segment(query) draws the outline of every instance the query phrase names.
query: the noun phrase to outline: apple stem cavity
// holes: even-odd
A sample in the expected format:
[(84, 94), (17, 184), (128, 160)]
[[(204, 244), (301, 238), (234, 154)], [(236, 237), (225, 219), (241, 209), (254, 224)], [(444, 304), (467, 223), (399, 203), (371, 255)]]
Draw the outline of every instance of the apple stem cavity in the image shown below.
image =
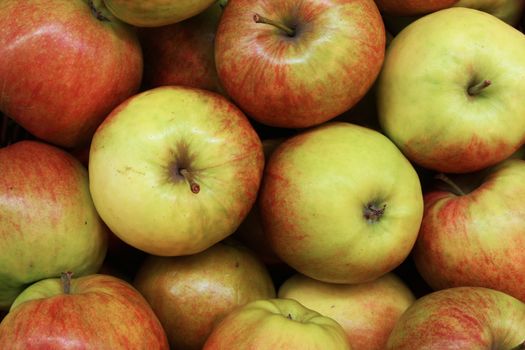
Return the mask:
[(456, 195), (458, 195), (462, 196), (466, 194), (457, 184), (452, 181), (449, 177), (442, 173), (435, 175), (435, 179), (440, 180), (444, 182), (452, 188)]
[(364, 209), (364, 211), (363, 215), (367, 221), (372, 222), (377, 222), (384, 214), (386, 208), (386, 204), (384, 204), (380, 207), (373, 203), (369, 203)]
[(474, 96), (479, 94), (486, 88), (492, 84), (491, 80), (484, 80), (480, 82), (471, 86), (467, 89), (467, 91), (470, 96)]
[(106, 22), (106, 21), (109, 22), (110, 20), (102, 14), (102, 12), (94, 5), (93, 0), (88, 0), (88, 5), (92, 13), (99, 21)]
[(66, 272), (62, 272), (61, 275), (60, 280), (61, 278), (62, 287), (64, 294), (70, 294), (71, 290), (71, 281), (73, 273), (73, 272), (68, 271)]
[(200, 187), (198, 183), (196, 183), (191, 174), (188, 170), (183, 168), (179, 170), (180, 175), (184, 177), (188, 182), (190, 186), (190, 189), (192, 193), (196, 194), (200, 192)]
[(254, 22), (256, 23), (260, 23), (272, 25), (285, 32), (288, 36), (292, 37), (295, 36), (295, 30), (291, 28), (280, 22), (275, 21), (261, 16), (259, 14), (255, 14), (253, 17)]

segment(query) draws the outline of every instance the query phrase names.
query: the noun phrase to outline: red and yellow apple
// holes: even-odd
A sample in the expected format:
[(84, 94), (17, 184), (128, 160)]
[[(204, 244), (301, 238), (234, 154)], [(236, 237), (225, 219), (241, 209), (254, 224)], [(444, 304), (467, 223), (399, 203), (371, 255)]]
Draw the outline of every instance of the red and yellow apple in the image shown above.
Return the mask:
[(227, 239), (201, 252), (189, 256), (167, 257), (149, 256), (139, 268), (133, 284), (149, 303), (161, 322), (168, 336), (172, 349), (200, 350), (215, 325), (232, 310), (254, 300), (275, 298), (275, 290), (272, 280), (266, 268), (256, 257), (253, 252), (232, 240)]

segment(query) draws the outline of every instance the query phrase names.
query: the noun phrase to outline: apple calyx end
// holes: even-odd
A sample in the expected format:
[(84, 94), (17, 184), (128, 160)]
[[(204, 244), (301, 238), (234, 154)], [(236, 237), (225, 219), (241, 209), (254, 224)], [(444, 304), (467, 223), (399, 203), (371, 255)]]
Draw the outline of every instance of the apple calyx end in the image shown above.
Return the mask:
[(364, 209), (363, 214), (364, 218), (369, 222), (376, 222), (380, 220), (380, 219), (384, 214), (386, 208), (386, 204), (381, 205), (383, 206), (378, 206), (378, 205), (372, 202), (372, 203), (367, 204)]
[(65, 272), (62, 272), (60, 277), (64, 294), (70, 294), (71, 292), (71, 282), (73, 274), (73, 272), (69, 271)]
[(96, 7), (93, 2), (93, 0), (88, 0), (88, 5), (92, 13), (96, 18), (98, 20), (102, 22), (110, 22), (110, 19), (103, 15), (101, 11), (98, 9)]
[(256, 14), (253, 15), (253, 19), (255, 23), (260, 23), (272, 25), (277, 28), (283, 31), (290, 37), (294, 37), (296, 33), (294, 29), (280, 22), (275, 21), (264, 17), (256, 13)]
[(492, 81), (490, 80), (484, 80), (480, 82), (468, 87), (467, 92), (469, 96), (475, 96), (477, 95), (486, 88), (492, 84)]

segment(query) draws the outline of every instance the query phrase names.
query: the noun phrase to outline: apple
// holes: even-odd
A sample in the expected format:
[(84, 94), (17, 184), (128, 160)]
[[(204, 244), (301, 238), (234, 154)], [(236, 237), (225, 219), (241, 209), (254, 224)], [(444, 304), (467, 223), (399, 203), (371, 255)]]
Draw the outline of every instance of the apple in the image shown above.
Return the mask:
[(376, 3), (381, 12), (390, 15), (402, 16), (423, 15), (450, 7), (460, 0), (375, 0)]
[(417, 236), (423, 212), (422, 190), (418, 176), (411, 164), (388, 138), (375, 130), (344, 122), (328, 122), (289, 138), (279, 145), (270, 157), (265, 169), (259, 200), (263, 229), (275, 253), (286, 263), (304, 275), (324, 282), (341, 283), (359, 283), (373, 280), (395, 268), (409, 255)]
[(76, 147), (89, 142), (96, 128), (113, 108), (139, 90), (143, 65), (140, 44), (133, 30), (110, 14), (99, 0), (86, 1), (80, 0), (6, 0), (0, 2), (0, 56), (2, 60), (0, 67), (0, 110), (13, 119), (34, 136), (49, 143), (64, 147)]
[(157, 27), (171, 24), (179, 22), (194, 16), (202, 12), (216, 1), (214, 0), (150, 0), (146, 1), (140, 0), (104, 0), (105, 5), (115, 16), (123, 21), (138, 27)]
[(101, 266), (107, 250), (107, 231), (96, 210), (90, 196), (87, 171), (73, 156), (59, 148), (39, 141), (23, 140), (0, 149), (0, 252), (0, 309), (8, 308), (20, 292), (28, 285), (41, 279), (59, 276), (62, 271), (72, 268), (78, 276), (97, 272)]
[(216, 67), (220, 79), (227, 93), (247, 115), (261, 123), (274, 127), (301, 128), (317, 125), (336, 117), (356, 104), (371, 87), (379, 72), (384, 59), (385, 41), (384, 25), (376, 5), (372, 0), (336, 0), (328, 1), (314, 0), (307, 2), (296, 0), (270, 1), (230, 0), (225, 8), (216, 33), (215, 48)]
[(224, 93), (215, 69), (214, 46), (215, 33), (222, 11), (221, 5), (217, 2), (201, 13), (186, 20), (171, 25), (149, 28), (140, 28), (138, 34), (143, 49), (144, 61), (143, 86), (147, 89), (167, 85), (183, 85)]
[(413, 257), (417, 268), (421, 275), (433, 289), (441, 289), (459, 286), (478, 286), (500, 290), (525, 302), (525, 291), (523, 287), (525, 271), (525, 258), (522, 247), (525, 243), (525, 206), (521, 203), (525, 192), (522, 179), (525, 175), (525, 160), (517, 159), (510, 159), (476, 174), (469, 174), (454, 178), (439, 176), (455, 187), (449, 188), (436, 188), (424, 194), (425, 209), (420, 232), (413, 250)]
[(489, 350), (493, 349), (512, 350), (524, 349), (525, 345), (525, 304), (518, 300), (502, 292), (480, 287), (457, 287), (431, 293), (420, 298), (406, 310), (394, 327), (388, 341), (387, 350), (417, 350), (430, 349), (443, 350), (450, 349)]
[(216, 323), (237, 307), (255, 300), (274, 298), (276, 293), (273, 283), (268, 272), (262, 262), (257, 259), (252, 251), (232, 240), (228, 239), (218, 243), (202, 252), (188, 256), (172, 257), (149, 256), (141, 266), (135, 278), (133, 285), (148, 301), (167, 333), (170, 345), (172, 349), (200, 350)]
[(447, 173), (463, 173), (472, 172), (496, 164), (509, 156), (522, 145), (525, 135), (525, 105), (520, 101), (525, 94), (525, 81), (522, 77), (525, 71), (525, 36), (514, 28), (490, 14), (474, 9), (454, 7), (429, 14), (412, 23), (394, 38), (388, 49), (382, 72), (378, 81), (378, 112), (380, 125), (385, 132), (411, 161), (426, 168)]
[(280, 286), (277, 297), (296, 300), (307, 308), (314, 310), (325, 316), (332, 318), (342, 326), (347, 336), (352, 349), (384, 350), (391, 331), (402, 313), (415, 301), (415, 297), (408, 287), (394, 273), (388, 273), (375, 280), (359, 284), (335, 284), (318, 281), (300, 274), (293, 275)]
[(291, 350), (301, 349), (306, 350), (322, 349), (339, 350), (347, 350), (351, 349), (346, 338), (344, 331), (338, 323), (332, 319), (307, 308), (295, 300), (278, 298), (253, 301), (231, 312), (215, 327), (205, 343), (203, 350), (214, 350), (218, 349), (241, 350), (249, 349), (266, 350), (274, 349)]
[(46, 279), (39, 281), (28, 287), (18, 297), (5, 318), (0, 324), (0, 343), (4, 349), (8, 345), (9, 349), (110, 349), (114, 350), (125, 349), (168, 349), (167, 337), (158, 319), (142, 295), (128, 283), (112, 276), (100, 274), (71, 278), (71, 273), (64, 273), (61, 278)]
[(114, 110), (97, 129), (92, 140), (89, 161), (90, 188), (97, 211), (113, 233), (129, 245), (153, 255), (174, 256), (194, 254), (204, 250), (233, 233), (245, 217), (255, 202), (262, 175), (264, 157), (261, 141), (246, 117), (236, 106), (221, 95), (205, 90), (179, 86), (164, 86), (142, 92), (128, 99)]

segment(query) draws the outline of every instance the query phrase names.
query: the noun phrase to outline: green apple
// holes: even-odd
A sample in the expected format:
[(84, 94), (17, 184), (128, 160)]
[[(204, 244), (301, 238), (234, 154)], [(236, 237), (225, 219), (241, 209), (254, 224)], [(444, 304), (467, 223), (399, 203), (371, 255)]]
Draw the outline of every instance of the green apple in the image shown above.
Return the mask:
[(497, 163), (508, 157), (521, 146), (525, 137), (525, 104), (521, 102), (525, 94), (525, 36), (516, 29), (488, 13), (468, 8), (454, 7), (429, 14), (412, 23), (394, 38), (388, 48), (383, 69), (378, 81), (378, 111), (381, 127), (411, 161), (427, 168), (443, 172), (462, 173), (475, 171)]
[(273, 152), (266, 166), (259, 197), (259, 203), (264, 232), (276, 254), (286, 263), (303, 274), (320, 281), (339, 283), (357, 283), (373, 280), (397, 267), (409, 255), (417, 236), (423, 212), (422, 190), (418, 175), (412, 165), (389, 139), (377, 131), (349, 123), (339, 122), (330, 122), (303, 132), (287, 139)]
[(89, 163), (90, 187), (95, 207), (111, 231), (128, 244), (153, 255), (172, 256), (193, 254), (204, 250), (233, 233), (247, 214), (256, 200), (264, 164), (264, 158), (261, 141), (246, 117), (237, 107), (221, 95), (204, 90), (178, 86), (166, 86), (145, 91), (130, 98), (114, 110), (96, 131), (91, 144)]
[(0, 324), (0, 345), (3, 349), (18, 350), (47, 349), (59, 350), (72, 349), (105, 349), (118, 350), (137, 349), (168, 350), (168, 341), (162, 326), (144, 297), (127, 282), (112, 276), (96, 274), (73, 278), (71, 273), (62, 273), (61, 278), (43, 279), (26, 288), (16, 299), (7, 315)]
[(278, 349), (283, 350), (314, 350), (318, 349), (347, 350), (351, 349), (343, 329), (336, 321), (307, 308), (295, 300), (278, 298), (280, 299), (268, 299), (253, 301), (231, 312), (215, 327), (205, 343), (203, 350), (247, 350), (251, 349), (264, 350)]
[(394, 327), (388, 341), (387, 350), (450, 350), (454, 349), (487, 350), (497, 349), (502, 350), (519, 350), (525, 348), (525, 304), (518, 300), (502, 292), (480, 287), (458, 287), (431, 293), (420, 298), (406, 310)]
[(133, 284), (149, 303), (166, 330), (170, 344), (173, 349), (200, 350), (215, 325), (232, 310), (254, 300), (274, 298), (276, 293), (272, 280), (266, 268), (253, 252), (233, 240), (227, 239), (203, 251), (189, 256), (169, 257), (148, 256), (138, 271)]
[(149, 0), (145, 1), (141, 0), (103, 0), (106, 6), (114, 16), (127, 23), (140, 27), (157, 27), (171, 24), (179, 22), (199, 14), (216, 1), (214, 0)]
[(62, 271), (69, 270), (80, 276), (97, 272), (101, 266), (107, 250), (107, 230), (95, 208), (89, 190), (87, 170), (72, 155), (57, 147), (38, 141), (18, 141), (0, 150), (0, 309), (9, 307), (18, 294), (27, 286), (41, 279), (58, 277)]
[(296, 300), (306, 307), (333, 319), (342, 326), (353, 349), (384, 350), (389, 336), (395, 324), (404, 311), (415, 301), (414, 295), (401, 279), (392, 273), (388, 273), (375, 280), (369, 282), (357, 284), (338, 284), (322, 282), (300, 274), (293, 275), (280, 286), (277, 297)]

